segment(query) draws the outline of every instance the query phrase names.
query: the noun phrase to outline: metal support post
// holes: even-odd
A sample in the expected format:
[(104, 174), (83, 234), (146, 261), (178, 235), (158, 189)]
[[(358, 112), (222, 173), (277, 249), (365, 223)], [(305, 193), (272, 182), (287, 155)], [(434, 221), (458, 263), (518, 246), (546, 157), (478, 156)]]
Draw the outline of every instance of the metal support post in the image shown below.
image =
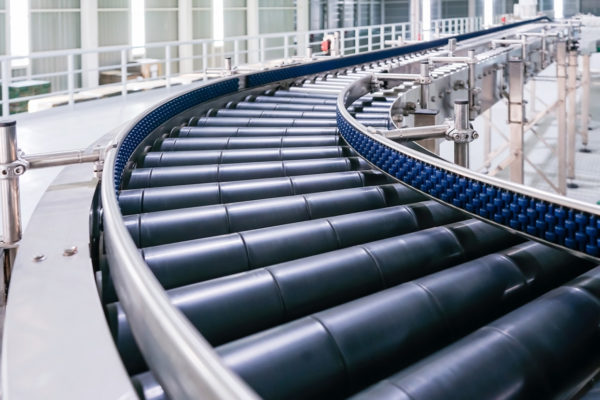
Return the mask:
[(492, 150), (491, 141), (491, 120), (492, 114), (491, 107), (482, 113), (484, 122), (484, 145), (483, 143), (484, 149), (484, 167), (488, 172), (491, 167), (491, 154)]
[(582, 152), (588, 152), (587, 146), (588, 144), (589, 119), (590, 97), (590, 87), (591, 83), (590, 76), (590, 53), (586, 53), (582, 55), (582, 78), (581, 85), (582, 89), (581, 98), (581, 135), (583, 147)]
[(509, 60), (509, 105), (508, 109), (509, 113), (510, 139), (510, 156), (513, 160), (510, 164), (510, 180), (516, 183), (523, 184), (524, 172), (523, 141), (524, 107), (523, 97), (524, 75), (524, 64), (522, 59)]
[[(435, 110), (423, 109), (419, 109), (414, 112), (414, 124), (415, 128), (423, 127), (427, 128), (429, 132), (433, 132), (436, 122), (438, 112)], [(429, 137), (418, 141), (418, 144), (433, 153), (439, 155), (439, 140), (433, 137)]]
[(67, 57), (67, 69), (68, 73), (67, 77), (68, 95), (68, 102), (69, 106), (74, 106), (74, 93), (75, 89), (74, 78), (75, 73), (74, 58), (74, 54), (69, 54)]
[(224, 60), (224, 67), (226, 75), (231, 75), (232, 71), (232, 64), (231, 57), (226, 57)]
[[(567, 179), (575, 179), (575, 157), (576, 135), (576, 101), (577, 79), (577, 60), (578, 54), (577, 50), (570, 50), (568, 53), (567, 89), (568, 96), (567, 101)], [(572, 182), (568, 187), (576, 187)]]
[(476, 86), (476, 65), (477, 61), (474, 50), (468, 50), (468, 57), (471, 61), (468, 61), (468, 80), (469, 102), (469, 120), (473, 121), (477, 116), (480, 108), (478, 102), (478, 90)]
[(122, 51), (121, 49), (121, 92), (122, 96), (126, 96), (127, 94), (127, 50), (123, 49)]
[(9, 94), (10, 78), (10, 65), (11, 61), (6, 59), (1, 62), (1, 73), (2, 87), (1, 91), (2, 109), (2, 116), (6, 118), (9, 116), (10, 104)]
[(340, 56), (340, 33), (341, 32), (337, 31), (333, 33), (333, 43), (331, 43), (331, 54), (334, 58)]
[(469, 124), (469, 105), (468, 101), (455, 101), (454, 108), (454, 131), (453, 135), (454, 141), (454, 163), (463, 167), (469, 168), (469, 142), (473, 139), (469, 133), (471, 131)]
[(529, 113), (532, 119), (536, 114), (536, 81), (535, 79), (531, 79), (529, 83), (530, 87), (529, 109)]
[(455, 38), (452, 38), (448, 39), (448, 55), (449, 57), (453, 57), (456, 49), (457, 42)]
[(7, 121), (5, 122), (0, 122), (0, 203), (2, 210), (3, 239), (1, 245), (4, 255), (3, 276), (2, 289), (4, 298), (6, 297), (13, 264), (16, 253), (16, 245), (21, 239), (22, 234), (20, 201), (19, 190), (19, 177), (25, 170), (24, 166), (19, 163), (18, 156), (16, 130), (16, 121)]
[(429, 109), (430, 85), (430, 79), (429, 61), (422, 61), (420, 65), (421, 84), (420, 85), (420, 100), (421, 108), (425, 109)]
[(171, 57), (171, 48), (168, 44), (165, 48), (165, 72), (166, 86), (167, 88), (171, 87)]
[(560, 39), (556, 45), (557, 84), (558, 92), (556, 111), (558, 131), (558, 138), (556, 151), (558, 160), (558, 182), (559, 194), (566, 195), (566, 105), (566, 41)]

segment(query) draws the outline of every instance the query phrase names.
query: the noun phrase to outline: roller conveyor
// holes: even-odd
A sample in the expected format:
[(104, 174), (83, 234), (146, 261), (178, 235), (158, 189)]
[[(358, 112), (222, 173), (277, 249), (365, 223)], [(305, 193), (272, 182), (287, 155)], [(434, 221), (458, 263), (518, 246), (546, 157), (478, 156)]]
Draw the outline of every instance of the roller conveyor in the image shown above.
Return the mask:
[[(600, 272), (591, 260), (530, 240), (467, 215), (397, 181), (377, 157), (382, 149), (364, 150), (365, 144), (352, 136), (339, 113), (337, 97), (347, 85), (382, 68), (372, 63), (361, 72), (344, 72), (250, 89), (247, 95), (225, 95), (159, 127), (132, 151), (116, 181), (122, 222), (142, 258), (171, 302), (215, 349), (222, 362), (263, 399), (344, 398), (434, 399), (439, 398), (531, 398), (541, 393), (546, 397), (574, 396), (599, 370)], [(153, 371), (153, 360), (146, 359), (125, 304), (112, 280), (111, 264), (100, 259), (100, 292), (116, 347), (137, 391), (143, 399), (168, 399)], [(369, 93), (350, 103), (346, 108), (359, 123), (376, 128), (393, 128), (388, 111), (394, 99)]]

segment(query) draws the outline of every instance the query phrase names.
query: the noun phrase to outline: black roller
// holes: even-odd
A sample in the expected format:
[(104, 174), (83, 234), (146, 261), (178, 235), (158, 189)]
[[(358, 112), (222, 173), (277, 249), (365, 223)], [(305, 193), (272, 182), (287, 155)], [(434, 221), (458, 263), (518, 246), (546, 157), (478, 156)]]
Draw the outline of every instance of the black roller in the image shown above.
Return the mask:
[(424, 202), (406, 206), (398, 206), (260, 229), (202, 239), (192, 240), (142, 249), (142, 255), (150, 268), (165, 288), (170, 288), (214, 278), (333, 250), (451, 222), (462, 219), (462, 215), (434, 202)]
[(210, 116), (219, 117), (228, 117), (261, 118), (280, 118), (301, 119), (305, 118), (318, 119), (333, 119), (337, 117), (335, 111), (307, 111), (275, 110), (247, 109), (220, 109)]
[(257, 110), (288, 111), (309, 111), (332, 112), (336, 112), (336, 106), (332, 104), (333, 105), (297, 104), (280, 104), (276, 103), (254, 102), (240, 102), (235, 105), (235, 109)]
[(180, 209), (125, 216), (124, 221), (137, 247), (147, 247), (253, 229), (363, 211), (414, 202), (423, 199), (417, 192), (397, 183), (384, 188), (376, 186), (356, 188), (288, 197), (281, 197), (230, 204)]
[(121, 211), (124, 215), (181, 208), (252, 200), (326, 191), (381, 184), (386, 181), (385, 176), (379, 172), (371, 171), (348, 171), (344, 172), (262, 179), (254, 179), (246, 181), (218, 182), (205, 184), (173, 186), (139, 189), (124, 190), (120, 192), (119, 199)]
[[(253, 271), (169, 290), (168, 294), (171, 300), (190, 320), (210, 343), (215, 346), (302, 316), (319, 311), (436, 271), (474, 257), (484, 252), (498, 250), (519, 240), (516, 236), (512, 235), (479, 221), (471, 220), (444, 227), (438, 227), (288, 262)], [(137, 349), (124, 312), (117, 302), (108, 306), (109, 320), (119, 349), (129, 372), (136, 373), (143, 371), (145, 367), (143, 360)], [(471, 235), (457, 234), (468, 230)], [(469, 238), (469, 243), (462, 242), (461, 239)], [(470, 236), (476, 236), (476, 241), (470, 240)], [(280, 297), (284, 303), (277, 302)]]
[(195, 150), (214, 150), (237, 149), (257, 149), (272, 148), (301, 147), (332, 146), (336, 146), (340, 145), (340, 141), (339, 137), (332, 135), (319, 136), (315, 135), (308, 135), (306, 136), (288, 136), (240, 137), (195, 138), (167, 138), (157, 141), (153, 147), (153, 151), (172, 151)]
[(279, 95), (281, 96), (258, 96), (253, 100), (258, 103), (294, 104), (298, 104), (331, 105), (335, 106), (338, 100), (335, 98), (306, 97), (302, 98), (297, 96), (295, 97), (286, 97)]
[(363, 159), (347, 157), (343, 158), (307, 160), (295, 160), (276, 162), (260, 162), (249, 164), (244, 163), (238, 164), (195, 166), (186, 166), (151, 168), (138, 168), (133, 170), (124, 188), (130, 189), (165, 186), (241, 180), (300, 175), (337, 172), (365, 169), (371, 168)]
[(214, 126), (237, 127), (320, 127), (338, 127), (335, 118), (327, 119), (322, 119), (300, 118), (296, 119), (286, 118), (258, 118), (236, 117), (203, 117), (198, 119), (197, 126)]
[(351, 151), (346, 147), (336, 146), (322, 146), (318, 147), (279, 148), (255, 149), (225, 150), (201, 150), (179, 151), (160, 151), (147, 153), (137, 165), (145, 168), (156, 167), (192, 165), (225, 164), (286, 160), (313, 159), (343, 157), (352, 155)]
[(228, 137), (235, 136), (248, 137), (283, 136), (311, 136), (338, 135), (337, 127), (310, 127), (306, 128), (282, 127), (229, 127), (225, 126), (221, 127), (203, 127), (191, 126), (189, 127), (183, 127), (175, 129), (171, 134), (172, 137)]
[(479, 398), (572, 398), (597, 373), (600, 360), (600, 266), (569, 283), (518, 309), (420, 362), (358, 394), (354, 399), (392, 399), (421, 400)]
[[(343, 395), (397, 368), (404, 366), (467, 332), (473, 327), (497, 316), (567, 278), (582, 272), (590, 265), (556, 250), (537, 244), (527, 243), (514, 249), (513, 253), (534, 251), (539, 256), (541, 251), (545, 254), (543, 268), (532, 271), (531, 266), (518, 264), (511, 256), (491, 255), (363, 298), (225, 345), (217, 349), (225, 362), (265, 399), (306, 398)], [(594, 319), (597, 338), (600, 315), (600, 302), (595, 300), (598, 316)], [(546, 284), (539, 287), (530, 285), (539, 278)], [(461, 397), (460, 385), (452, 393)], [(476, 370), (471, 370), (471, 380), (477, 375)], [(447, 365), (446, 370), (453, 371), (452, 363)], [(425, 381), (415, 376), (416, 382)], [(486, 376), (495, 376), (490, 370)], [(490, 366), (495, 361), (490, 356)]]
[[(526, 243), (501, 254), (490, 255), (354, 301), (227, 344), (217, 349), (227, 365), (249, 383), (262, 398), (269, 399), (340, 397), (366, 384), (392, 369), (402, 366), (458, 336), (467, 332), (471, 326), (490, 319), (589, 267), (587, 263), (540, 244)], [(543, 268), (533, 270), (529, 265), (520, 264), (525, 258), (541, 255)], [(465, 398), (458, 385), (452, 393), (437, 389), (440, 396)], [(152, 376), (146, 372), (133, 378), (152, 387)], [(419, 374), (414, 374), (414, 383), (434, 388)], [(448, 363), (443, 368), (431, 367), (440, 371), (454, 371), (453, 363)], [(477, 369), (469, 369), (469, 379), (478, 379)], [(386, 391), (374, 393), (367, 398), (382, 398)], [(499, 352), (495, 358), (489, 358), (490, 365), (503, 355)], [(599, 316), (594, 321), (597, 340)], [(564, 266), (579, 262), (577, 266), (569, 270)], [(400, 390), (393, 398), (415, 398), (401, 396)], [(596, 299), (595, 306), (600, 309), (600, 303)], [(494, 377), (493, 370), (485, 376)], [(539, 280), (545, 283), (531, 286)], [(471, 350), (470, 355), (482, 352)], [(437, 397), (419, 396), (424, 399)]]

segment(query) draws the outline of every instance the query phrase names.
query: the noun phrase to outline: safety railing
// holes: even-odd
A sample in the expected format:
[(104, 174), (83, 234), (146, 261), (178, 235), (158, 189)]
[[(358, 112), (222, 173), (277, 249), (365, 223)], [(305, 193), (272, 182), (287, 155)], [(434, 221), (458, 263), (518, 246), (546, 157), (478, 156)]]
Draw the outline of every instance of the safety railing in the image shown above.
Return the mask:
[(385, 42), (392, 40), (428, 40), (433, 38), (470, 32), (482, 28), (482, 17), (432, 20), (430, 26), (425, 27), (420, 23), (402, 23), (319, 30), (230, 37), (222, 40), (203, 39), (199, 40), (150, 43), (143, 46), (113, 46), (90, 49), (76, 49), (33, 53), (27, 56), (0, 56), (0, 96), (2, 116), (25, 111), (36, 111), (60, 105), (72, 105), (77, 102), (118, 95), (125, 96), (129, 93), (160, 87), (168, 87), (221, 76), (226, 58), (230, 58), (235, 69), (248, 71), (261, 69), (273, 65), (274, 60), (286, 64), (308, 55), (321, 56), (320, 45), (326, 36), (338, 31), (340, 38), (340, 55), (349, 55), (388, 47)]

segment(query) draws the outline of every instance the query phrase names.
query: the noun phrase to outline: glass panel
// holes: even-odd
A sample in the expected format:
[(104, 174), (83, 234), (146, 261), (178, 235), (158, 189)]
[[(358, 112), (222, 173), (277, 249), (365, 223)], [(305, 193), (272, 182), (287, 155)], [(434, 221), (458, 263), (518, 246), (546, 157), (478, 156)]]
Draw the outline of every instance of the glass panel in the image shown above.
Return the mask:
[(80, 8), (80, 0), (30, 0), (30, 5), (31, 9), (51, 9), (72, 8)]

